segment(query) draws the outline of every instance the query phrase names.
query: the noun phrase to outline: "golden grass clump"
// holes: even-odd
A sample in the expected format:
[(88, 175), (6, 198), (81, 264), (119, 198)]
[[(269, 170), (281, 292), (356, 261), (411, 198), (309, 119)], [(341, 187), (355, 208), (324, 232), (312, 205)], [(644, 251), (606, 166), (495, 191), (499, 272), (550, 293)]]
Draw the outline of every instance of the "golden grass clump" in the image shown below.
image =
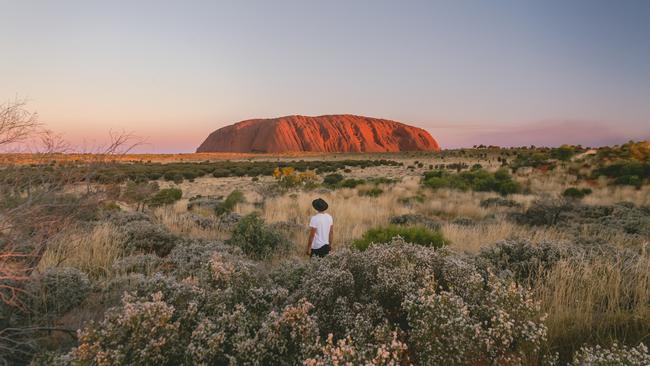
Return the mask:
[(125, 236), (115, 225), (105, 222), (98, 225), (89, 230), (77, 227), (71, 228), (57, 236), (44, 252), (37, 269), (41, 271), (51, 267), (71, 267), (78, 268), (92, 277), (97, 278), (105, 277), (110, 274), (112, 264), (123, 255)]
[(575, 347), (585, 342), (606, 341), (613, 338), (618, 340), (635, 339), (650, 333), (650, 265), (650, 253), (644, 250), (636, 257), (614, 256), (599, 256), (595, 258), (573, 258), (560, 261), (535, 284), (534, 288), (548, 315), (547, 323), (549, 330), (549, 339), (554, 340), (557, 347), (570, 346)]

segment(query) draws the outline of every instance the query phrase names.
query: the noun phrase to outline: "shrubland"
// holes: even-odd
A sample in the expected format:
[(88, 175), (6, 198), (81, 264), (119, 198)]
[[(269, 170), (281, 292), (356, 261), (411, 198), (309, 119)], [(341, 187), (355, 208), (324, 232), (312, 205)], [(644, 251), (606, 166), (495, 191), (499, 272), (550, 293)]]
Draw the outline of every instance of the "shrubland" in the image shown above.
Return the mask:
[[(650, 332), (650, 258), (646, 249), (650, 236), (650, 212), (643, 178), (639, 189), (615, 184), (616, 176), (603, 174), (629, 168), (606, 168), (631, 161), (645, 163), (642, 146), (631, 145), (593, 154), (581, 147), (499, 149), (493, 146), (444, 151), (437, 155), (405, 154), (382, 160), (282, 162), (241, 161), (161, 164), (99, 164), (101, 169), (55, 163), (36, 179), (25, 166), (3, 168), (2, 215), (21, 211), (30, 196), (43, 204), (13, 218), (39, 217), (1, 232), (0, 243), (24, 243), (15, 254), (28, 253), (32, 269), (15, 278), (0, 277), (2, 300), (0, 313), (0, 363), (46, 365), (148, 365), (241, 364), (324, 365), (343, 364), (402, 365), (450, 364), (455, 365), (644, 365), (648, 363), (647, 336)], [(307, 260), (303, 256), (311, 201), (316, 195), (328, 200), (335, 223), (334, 251), (327, 258)], [(74, 182), (42, 183), (65, 171), (85, 171)], [(4, 270), (25, 262), (15, 259), (2, 262)]]

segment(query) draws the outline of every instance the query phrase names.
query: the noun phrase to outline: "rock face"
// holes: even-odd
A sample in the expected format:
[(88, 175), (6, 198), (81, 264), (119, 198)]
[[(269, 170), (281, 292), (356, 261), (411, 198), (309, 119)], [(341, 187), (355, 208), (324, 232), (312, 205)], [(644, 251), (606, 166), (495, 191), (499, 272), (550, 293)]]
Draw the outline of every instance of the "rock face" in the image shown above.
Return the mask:
[(398, 122), (381, 119), (350, 115), (327, 115), (317, 117), (291, 116), (269, 119), (252, 119), (221, 128), (211, 133), (199, 147), (196, 152), (251, 152), (270, 153), (293, 152), (388, 152), (411, 151), (440, 151), (438, 143), (427, 131)]

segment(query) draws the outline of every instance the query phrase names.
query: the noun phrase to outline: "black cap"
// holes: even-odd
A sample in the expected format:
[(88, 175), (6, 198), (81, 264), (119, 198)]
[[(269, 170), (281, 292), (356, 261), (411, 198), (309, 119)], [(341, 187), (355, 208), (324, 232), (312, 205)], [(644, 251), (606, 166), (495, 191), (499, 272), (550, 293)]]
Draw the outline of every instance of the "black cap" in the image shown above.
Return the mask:
[(327, 202), (321, 198), (318, 198), (312, 201), (312, 205), (314, 208), (315, 209), (320, 212), (327, 210), (328, 206)]

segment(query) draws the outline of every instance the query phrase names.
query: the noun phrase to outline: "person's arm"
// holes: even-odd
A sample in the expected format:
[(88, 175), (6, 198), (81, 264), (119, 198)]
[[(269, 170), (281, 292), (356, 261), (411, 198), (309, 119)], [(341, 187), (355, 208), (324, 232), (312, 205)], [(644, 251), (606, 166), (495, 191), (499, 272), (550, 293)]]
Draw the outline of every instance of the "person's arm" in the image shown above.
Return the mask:
[(330, 250), (333, 250), (333, 240), (334, 242), (333, 235), (333, 225), (331, 225), (330, 228), (329, 234), (329, 238)]
[(306, 250), (306, 253), (308, 256), (311, 255), (311, 248), (312, 244), (316, 231), (316, 229), (314, 228), (310, 228), (310, 232), (308, 238)]

